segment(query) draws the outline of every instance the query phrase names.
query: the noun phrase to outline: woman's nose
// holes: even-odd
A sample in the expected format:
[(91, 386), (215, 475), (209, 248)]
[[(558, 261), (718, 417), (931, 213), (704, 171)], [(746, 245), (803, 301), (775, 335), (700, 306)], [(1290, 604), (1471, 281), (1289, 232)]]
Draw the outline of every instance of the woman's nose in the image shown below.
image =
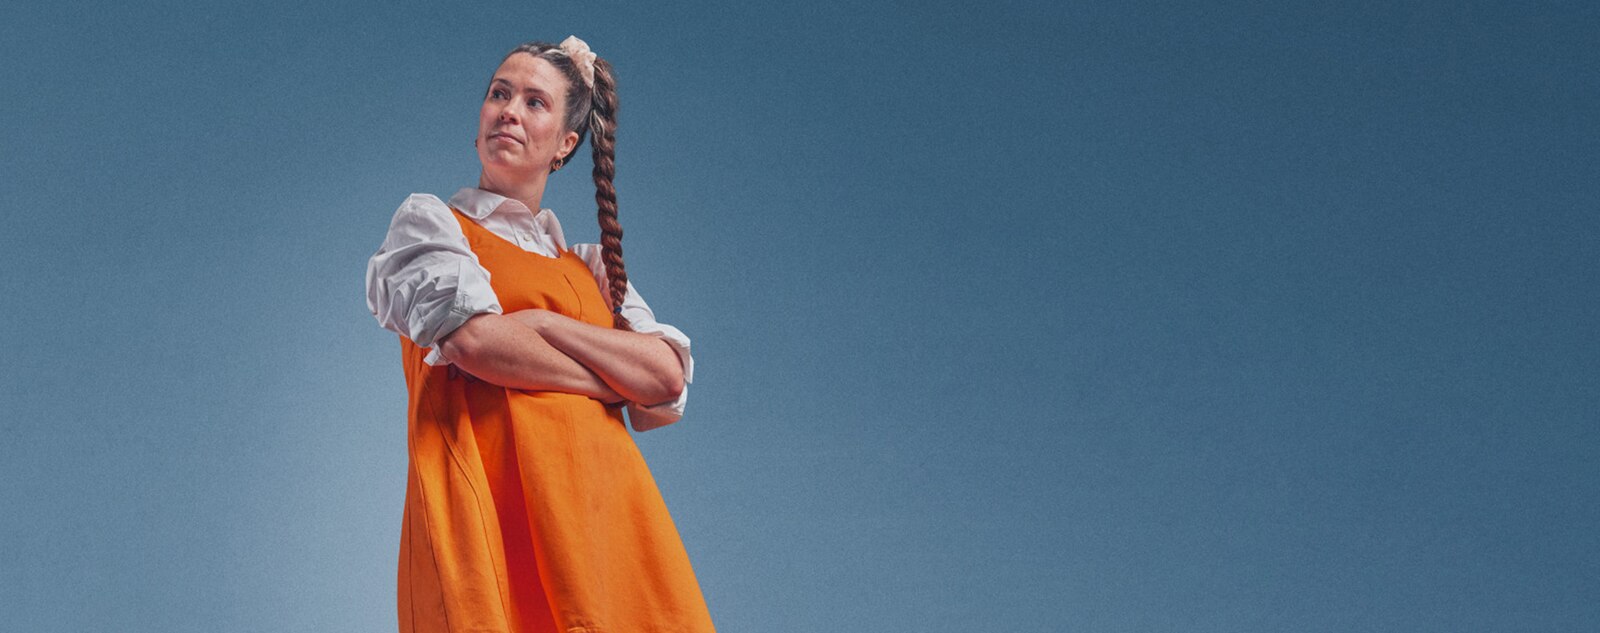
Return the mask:
[(516, 110), (518, 106), (514, 101), (504, 106), (499, 112), (499, 121), (504, 122), (515, 123), (519, 121), (521, 113)]

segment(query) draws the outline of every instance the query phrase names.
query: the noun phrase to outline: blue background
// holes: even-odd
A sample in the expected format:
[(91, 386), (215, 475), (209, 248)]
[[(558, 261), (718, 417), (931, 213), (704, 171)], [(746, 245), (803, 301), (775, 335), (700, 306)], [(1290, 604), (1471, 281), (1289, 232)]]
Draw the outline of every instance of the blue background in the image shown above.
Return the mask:
[[(621, 84), (618, 183), (629, 273), (660, 318), (693, 336), (697, 371), (684, 421), (637, 437), (671, 508), (721, 631), (1590, 631), (1600, 628), (1600, 358), (1596, 253), (1600, 251), (1600, 12), (1593, 3), (1001, 2), (989, 3), (394, 3), (39, 3), (0, 10), (0, 265), (0, 604), (7, 631), (393, 631), (394, 580), (405, 472), (405, 401), (397, 341), (366, 312), (361, 274), (407, 193), (448, 194), (477, 180), (472, 141), (480, 95), (499, 58), (519, 41), (580, 35), (616, 66)], [(596, 240), (586, 153), (546, 195), (575, 242)]]

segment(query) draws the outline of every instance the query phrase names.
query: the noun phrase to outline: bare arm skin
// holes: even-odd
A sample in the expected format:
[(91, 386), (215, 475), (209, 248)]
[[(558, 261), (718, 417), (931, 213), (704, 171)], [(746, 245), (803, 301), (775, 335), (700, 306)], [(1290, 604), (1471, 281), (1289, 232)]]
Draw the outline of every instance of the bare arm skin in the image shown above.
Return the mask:
[(677, 353), (670, 344), (655, 336), (593, 325), (547, 310), (532, 309), (514, 312), (506, 316), (528, 326), (538, 332), (544, 341), (591, 371), (627, 400), (647, 406), (675, 401), (684, 388), (683, 365)]
[(610, 404), (625, 399), (601, 377), (577, 360), (551, 345), (534, 329), (509, 316), (492, 314), (480, 314), (471, 318), (438, 343), (440, 354), (460, 369), (477, 378), (508, 388), (532, 391), (554, 391), (584, 395)]

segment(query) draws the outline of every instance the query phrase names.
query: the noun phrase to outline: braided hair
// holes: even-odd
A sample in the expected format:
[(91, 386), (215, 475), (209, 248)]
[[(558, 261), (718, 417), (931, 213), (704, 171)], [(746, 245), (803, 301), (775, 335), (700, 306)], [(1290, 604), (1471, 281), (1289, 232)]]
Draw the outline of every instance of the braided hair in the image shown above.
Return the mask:
[[(556, 45), (534, 40), (520, 45), (507, 54), (506, 58), (519, 53), (527, 53), (549, 62), (567, 78), (569, 88), (565, 103), (565, 129), (578, 133), (578, 142), (573, 151), (583, 142), (585, 136), (592, 132), (591, 142), (593, 167), (592, 176), (596, 187), (597, 217), (601, 233), (600, 246), (607, 277), (606, 293), (613, 308), (613, 327), (631, 331), (631, 326), (620, 310), (628, 289), (628, 280), (622, 254), (621, 242), (623, 231), (618, 221), (616, 194), (613, 182), (615, 171), (614, 159), (616, 116), (618, 105), (615, 80), (611, 65), (603, 59), (594, 59), (594, 86), (591, 90), (581, 75), (575, 63)], [(570, 153), (560, 159), (564, 165), (570, 157)]]

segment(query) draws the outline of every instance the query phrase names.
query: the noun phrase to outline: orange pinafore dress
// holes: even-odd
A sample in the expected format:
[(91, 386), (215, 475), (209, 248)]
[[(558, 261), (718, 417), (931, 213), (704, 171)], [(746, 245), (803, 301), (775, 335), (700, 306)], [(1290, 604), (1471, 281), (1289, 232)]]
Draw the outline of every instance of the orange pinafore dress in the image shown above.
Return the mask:
[[(398, 614), (401, 633), (668, 633), (708, 633), (715, 631), (684, 547), (647, 466), (623, 422), (621, 409), (575, 393), (511, 390), (423, 361), (428, 351), (401, 337), (408, 392), (408, 480), (398, 568)], [(553, 258), (525, 251), (454, 211), (471, 248), (476, 253), (505, 312), (534, 308), (547, 309), (596, 325), (611, 327), (611, 313), (587, 264), (571, 250)]]

